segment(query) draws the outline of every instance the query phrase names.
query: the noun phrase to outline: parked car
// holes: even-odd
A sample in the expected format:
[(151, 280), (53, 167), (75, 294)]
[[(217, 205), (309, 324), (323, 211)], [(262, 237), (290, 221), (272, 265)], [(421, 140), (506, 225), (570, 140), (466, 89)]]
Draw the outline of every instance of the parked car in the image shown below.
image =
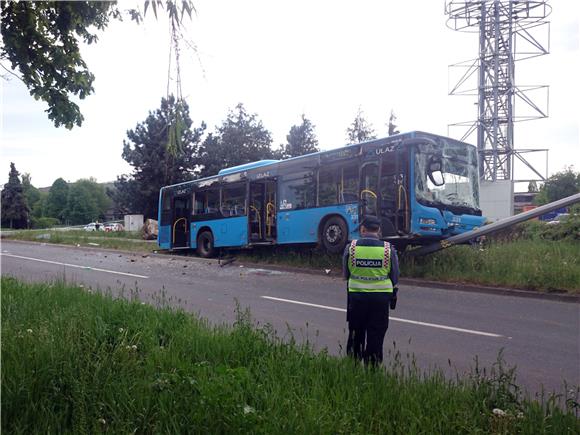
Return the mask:
[(560, 223), (564, 221), (569, 218), (570, 214), (568, 213), (562, 213), (560, 214), (559, 214), (553, 219), (547, 222), (546, 223), (546, 224), (551, 225), (555, 225)]
[(88, 224), (84, 227), (85, 232), (86, 231), (105, 231), (105, 227), (104, 224), (96, 222), (93, 222)]
[(113, 223), (105, 225), (105, 231), (109, 232), (113, 232), (124, 231), (124, 228), (122, 224), (118, 223)]

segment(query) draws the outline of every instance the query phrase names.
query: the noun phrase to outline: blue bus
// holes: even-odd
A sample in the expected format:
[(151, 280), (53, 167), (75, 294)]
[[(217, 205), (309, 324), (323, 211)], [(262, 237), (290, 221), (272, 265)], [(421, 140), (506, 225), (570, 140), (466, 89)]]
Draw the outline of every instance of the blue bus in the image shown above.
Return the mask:
[(219, 248), (245, 248), (258, 245), (319, 244), (329, 253), (340, 253), (348, 241), (359, 237), (358, 224), (366, 216), (376, 216), (382, 221), (382, 237), (401, 249), (411, 244), (423, 244), (477, 228), (485, 223), (479, 205), (479, 184), (477, 150), (472, 145), (437, 135), (415, 131), (284, 160), (264, 160), (221, 170), (217, 175), (161, 188), (159, 199), (159, 228), (158, 243), (161, 249), (195, 249), (201, 257), (213, 257)]

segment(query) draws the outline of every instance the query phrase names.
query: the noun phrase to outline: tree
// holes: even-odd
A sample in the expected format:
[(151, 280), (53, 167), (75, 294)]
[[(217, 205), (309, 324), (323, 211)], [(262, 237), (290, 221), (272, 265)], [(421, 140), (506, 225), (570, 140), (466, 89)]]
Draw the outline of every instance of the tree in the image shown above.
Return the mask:
[(92, 178), (88, 179), (80, 179), (70, 185), (66, 206), (63, 212), (66, 221), (72, 225), (86, 224), (96, 220), (102, 220), (110, 204), (110, 199), (106, 196), (105, 191), (103, 186), (97, 183), (95, 179)]
[(46, 201), (46, 216), (58, 219), (64, 224), (65, 219), (64, 212), (67, 206), (69, 187), (68, 183), (63, 178), (58, 178), (53, 183), (49, 191)]
[(257, 118), (257, 114), (249, 114), (240, 102), (234, 110), (230, 110), (222, 125), (216, 128), (216, 132), (207, 136), (203, 144), (201, 163), (203, 167), (201, 176), (214, 175), (221, 169), (273, 157), (271, 146), (272, 141), (270, 132), (263, 126), (262, 122)]
[(370, 123), (365, 119), (364, 114), (360, 106), (359, 107), (357, 113), (353, 122), (347, 130), (347, 140), (352, 144), (363, 142), (368, 140), (375, 139), (376, 137), (374, 129)]
[(400, 132), (397, 128), (398, 126), (393, 122), (395, 122), (397, 118), (394, 113), (392, 109), (391, 111), (388, 126), (388, 136), (392, 136), (400, 133)]
[[(93, 86), (94, 76), (88, 69), (80, 53), (79, 42), (91, 44), (98, 40), (95, 30), (102, 31), (107, 27), (111, 19), (122, 19), (122, 15), (114, 1), (52, 1), (32, 2), (2, 1), (0, 15), (2, 23), (1, 32), (3, 43), (0, 49), (0, 59), (8, 59), (13, 70), (20, 72), (20, 78), (28, 88), (32, 97), (45, 101), (48, 105), (48, 116), (56, 127), (63, 125), (70, 130), (75, 125), (80, 126), (84, 119), (77, 104), (72, 101), (71, 97), (84, 98), (94, 92)], [(185, 13), (191, 17), (193, 7), (190, 0), (182, 0), (180, 12), (176, 1), (166, 0), (166, 9), (172, 26), (179, 25)], [(163, 4), (160, 0), (145, 1), (145, 13), (150, 3), (156, 17), (158, 7), (163, 8)], [(128, 11), (131, 19), (138, 22), (142, 19), (141, 14), (134, 8)]]
[(38, 201), (40, 200), (41, 194), (39, 190), (31, 184), (31, 177), (29, 173), (24, 173), (22, 176), (22, 184), (23, 192), (25, 196), (30, 209), (33, 209)]
[(14, 163), (10, 163), (9, 181), (5, 184), (1, 194), (1, 206), (2, 224), (7, 225), (11, 228), (25, 228), (28, 226), (30, 210), (26, 200), (21, 182), (19, 177), (19, 173), (16, 169)]
[(280, 149), (276, 151), (274, 155), (276, 158), (285, 159), (303, 155), (319, 151), (318, 145), (318, 141), (314, 132), (314, 126), (310, 120), (302, 113), (302, 123), (299, 125), (293, 125), (290, 129), (289, 133), (286, 137), (287, 143), (280, 145)]
[[(201, 139), (207, 125), (202, 122), (200, 127), (192, 129), (193, 122), (190, 118), (188, 105), (183, 101), (178, 104), (172, 95), (168, 98), (162, 98), (160, 108), (150, 113), (144, 122), (137, 124), (136, 128), (127, 132), (127, 139), (124, 143), (122, 157), (135, 169), (130, 176), (124, 175), (120, 176), (115, 183), (115, 192), (113, 198), (119, 208), (143, 213), (146, 218), (157, 218), (158, 199), (160, 188), (167, 185), (183, 182), (196, 177), (200, 162), (199, 157)], [(183, 126), (177, 130), (178, 138), (176, 142), (179, 146), (172, 150), (167, 148), (170, 131), (169, 125), (177, 112)]]
[(539, 205), (546, 204), (575, 194), (580, 192), (580, 172), (575, 172), (571, 166), (562, 171), (557, 173), (548, 178), (540, 189), (538, 194), (535, 199), (535, 203)]
[(539, 192), (538, 186), (536, 181), (530, 181), (528, 185), (528, 192), (531, 193), (535, 193)]

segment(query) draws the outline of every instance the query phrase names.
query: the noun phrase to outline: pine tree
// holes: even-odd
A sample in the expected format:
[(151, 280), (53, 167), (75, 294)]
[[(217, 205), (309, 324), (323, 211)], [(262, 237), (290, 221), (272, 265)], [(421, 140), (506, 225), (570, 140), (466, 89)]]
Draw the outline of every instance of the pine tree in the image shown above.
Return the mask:
[(1, 206), (2, 224), (7, 225), (11, 228), (24, 228), (28, 227), (30, 210), (26, 200), (21, 182), (19, 177), (19, 173), (16, 169), (14, 163), (10, 163), (9, 181), (5, 184), (1, 194)]
[(249, 114), (240, 102), (234, 110), (230, 110), (227, 117), (214, 133), (209, 135), (204, 142), (201, 162), (203, 166), (201, 176), (208, 176), (216, 174), (221, 169), (264, 159), (269, 159), (273, 157), (271, 146), (272, 141), (270, 132), (266, 129), (258, 118), (256, 114)]
[(318, 140), (314, 132), (314, 126), (310, 120), (302, 113), (302, 123), (299, 125), (293, 125), (290, 129), (289, 133), (286, 137), (287, 143), (280, 145), (280, 149), (275, 152), (275, 157), (283, 159), (299, 156), (319, 151)]
[(370, 123), (366, 119), (362, 110), (360, 106), (359, 107), (357, 113), (353, 122), (347, 130), (347, 139), (350, 144), (354, 144), (362, 142), (369, 140), (375, 139), (376, 137), (374, 129)]
[[(140, 212), (147, 218), (157, 218), (158, 200), (159, 192), (161, 187), (186, 181), (195, 178), (197, 174), (197, 169), (200, 163), (199, 156), (201, 138), (206, 127), (202, 121), (200, 128), (192, 128), (193, 123), (189, 115), (189, 106), (183, 101), (176, 103), (174, 96), (167, 98), (162, 98), (160, 108), (150, 112), (146, 120), (127, 132), (127, 139), (124, 144), (122, 157), (135, 169), (130, 176), (124, 175), (118, 178), (115, 184), (116, 192), (112, 195), (118, 209), (130, 209), (134, 212)], [(170, 131), (179, 136), (174, 140), (178, 147), (169, 150), (167, 146), (169, 139)], [(169, 128), (176, 116), (177, 111), (180, 122), (180, 128), (176, 130)]]

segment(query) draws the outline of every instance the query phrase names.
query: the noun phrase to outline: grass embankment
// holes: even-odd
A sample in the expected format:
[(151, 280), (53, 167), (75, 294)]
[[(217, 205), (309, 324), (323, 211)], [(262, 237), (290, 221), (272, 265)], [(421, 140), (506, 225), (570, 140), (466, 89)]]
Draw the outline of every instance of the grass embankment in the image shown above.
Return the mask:
[(8, 239), (31, 241), (80, 246), (96, 247), (134, 251), (144, 251), (149, 252), (159, 249), (157, 243), (144, 241), (139, 233), (123, 232), (103, 232), (99, 231), (89, 232), (82, 230), (52, 230), (26, 230), (4, 233), (2, 237)]
[(400, 354), (390, 355), (391, 366), (386, 370), (367, 370), (348, 359), (313, 353), (308, 347), (280, 342), (267, 327), (253, 329), (246, 313), (240, 316), (234, 327), (212, 327), (188, 314), (166, 308), (161, 298), (157, 298), (158, 309), (140, 302), (87, 293), (77, 288), (54, 284), (26, 285), (5, 277), (2, 281), (2, 432), (10, 433), (203, 433), (577, 433), (579, 429), (577, 395), (568, 398), (566, 409), (560, 409), (552, 399), (543, 404), (520, 400), (513, 387), (510, 372), (497, 372), (492, 377), (476, 373), (468, 380), (445, 381), (440, 374), (420, 375), (412, 363), (402, 363)]
[[(401, 277), (406, 278), (420, 278), (439, 281), (501, 286), (540, 291), (563, 291), (575, 294), (580, 293), (580, 243), (571, 241), (529, 240), (518, 240), (514, 241), (491, 241), (483, 245), (471, 246), (465, 245), (452, 247), (428, 256), (418, 258), (400, 257)], [(320, 270), (329, 269), (336, 272), (341, 270), (341, 256), (324, 254), (309, 248), (269, 248), (257, 249), (247, 253), (239, 252), (240, 259), (261, 263), (306, 267)]]

